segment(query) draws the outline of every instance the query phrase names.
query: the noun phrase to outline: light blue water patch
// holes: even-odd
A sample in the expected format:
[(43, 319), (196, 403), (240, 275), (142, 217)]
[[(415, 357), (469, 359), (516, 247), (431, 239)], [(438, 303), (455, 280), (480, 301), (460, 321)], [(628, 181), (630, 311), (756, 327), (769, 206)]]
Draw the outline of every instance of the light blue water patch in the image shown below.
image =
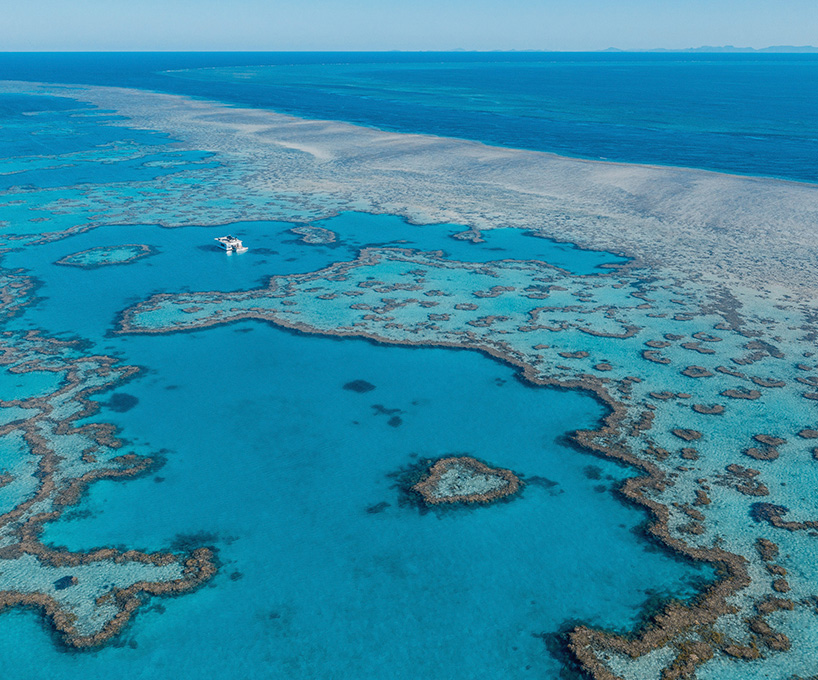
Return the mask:
[[(4, 260), (5, 266), (26, 268), (37, 273), (42, 285), (37, 291), (41, 301), (16, 323), (27, 328), (45, 327), (54, 332), (77, 334), (89, 338), (99, 338), (114, 322), (117, 314), (127, 306), (149, 294), (185, 290), (238, 290), (254, 288), (264, 284), (271, 273), (292, 273), (320, 269), (334, 261), (334, 252), (301, 243), (289, 230), (295, 225), (279, 222), (251, 222), (226, 226), (165, 228), (152, 225), (119, 225), (100, 228), (47, 244), (7, 254)], [(90, 270), (56, 265), (57, 261), (69, 255), (93, 248), (120, 246), (124, 244), (145, 244), (155, 249), (155, 254), (118, 267), (103, 267)], [(245, 239), (251, 247), (247, 253), (227, 255), (213, 239), (231, 232)]]
[[(520, 230), (504, 229), (484, 233), (485, 242), (476, 244), (450, 237), (466, 229), (460, 225), (411, 225), (398, 216), (348, 212), (312, 224), (334, 231), (340, 239), (331, 245), (309, 245), (289, 230), (296, 225), (284, 222), (244, 222), (214, 227), (185, 227), (165, 228), (148, 225), (109, 225), (51, 243), (6, 254), (4, 263), (9, 267), (24, 267), (36, 272), (42, 284), (37, 293), (42, 301), (15, 324), (26, 328), (47, 327), (53, 332), (67, 332), (89, 338), (97, 337), (113, 324), (117, 314), (135, 301), (153, 293), (189, 291), (230, 291), (256, 288), (266, 284), (268, 276), (317, 271), (337, 261), (354, 259), (362, 247), (380, 244), (433, 251), (442, 250), (445, 256), (464, 261), (489, 261), (499, 259), (539, 259), (581, 274), (601, 273), (600, 264), (618, 264), (625, 260), (609, 253), (585, 250), (546, 239), (529, 236)], [(156, 255), (118, 267), (107, 267), (91, 270), (58, 266), (53, 263), (71, 254), (93, 248), (141, 243), (156, 249)], [(241, 238), (250, 249), (245, 253), (227, 256), (213, 240), (229, 233)], [(87, 290), (95, 290), (92, 299), (87, 296)], [(81, 304), (84, 313), (75, 313)]]
[(47, 395), (56, 390), (63, 378), (63, 373), (48, 371), (31, 371), (16, 373), (5, 370), (0, 372), (0, 401), (10, 401), (20, 399), (29, 399)]
[(140, 155), (134, 158), (107, 160), (80, 161), (73, 162), (70, 156), (57, 159), (49, 159), (51, 167), (10, 171), (0, 168), (0, 183), (0, 191), (12, 188), (29, 186), (39, 188), (71, 187), (87, 184), (104, 184), (151, 181), (176, 172), (195, 164), (197, 168), (208, 168), (217, 167), (217, 163), (204, 163), (213, 155), (206, 152), (193, 151)]
[(129, 263), (133, 261), (150, 255), (152, 251), (150, 247), (139, 244), (101, 246), (69, 255), (55, 263), (70, 266), (75, 266), (88, 269)]
[[(61, 188), (41, 191), (31, 190), (10, 191), (4, 194), (0, 202), (0, 226), (4, 234), (9, 233), (16, 235), (37, 235), (50, 232), (58, 232), (87, 223), (92, 218), (89, 212), (79, 207), (79, 202), (82, 198), (82, 193), (76, 189)], [(71, 201), (76, 209), (70, 211), (58, 208), (61, 202)]]
[[(39, 487), (40, 481), (36, 475), (39, 461), (38, 457), (31, 454), (28, 446), (21, 434), (15, 433), (0, 438), (0, 498), (0, 514), (8, 512), (12, 510), (25, 500), (33, 496)], [(3, 409), (3, 411), (9, 410), (19, 413), (20, 409)]]
[[(339, 235), (341, 243), (358, 248), (370, 245), (385, 245), (414, 248), (426, 251), (442, 250), (447, 258), (467, 262), (484, 262), (506, 259), (543, 261), (576, 274), (593, 274), (605, 271), (599, 267), (626, 263), (627, 259), (608, 252), (586, 250), (573, 245), (537, 236), (535, 232), (516, 229), (487, 230), (482, 233), (483, 243), (475, 243), (469, 240), (454, 238), (454, 235), (467, 231), (467, 227), (455, 224), (411, 225), (401, 217), (390, 215), (375, 215), (357, 212), (345, 212), (326, 220), (317, 221), (312, 224), (335, 232)], [(535, 229), (538, 225), (532, 223), (531, 228)]]
[[(627, 472), (569, 447), (561, 439), (567, 431), (595, 424), (603, 407), (581, 393), (529, 387), (514, 378), (513, 371), (475, 353), (389, 347), (287, 333), (262, 324), (246, 323), (191, 334), (116, 337), (109, 342), (128, 361), (157, 369), (121, 389), (136, 398), (127, 412), (104, 409), (94, 420), (116, 423), (133, 446), (166, 450), (167, 464), (151, 476), (124, 483), (97, 483), (73, 514), (47, 528), (43, 540), (75, 549), (123, 543), (148, 549), (213, 542), (225, 565), (209, 587), (137, 616), (120, 646), (80, 655), (60, 654), (34, 640), (10, 657), (7, 653), (21, 631), (41, 640), (46, 634), (29, 630), (26, 617), (0, 617), (0, 654), (10, 658), (8, 670), (22, 680), (34, 653), (48, 666), (50, 678), (95, 677), (111, 667), (143, 677), (342, 678), (501, 678), (556, 677), (561, 667), (548, 653), (543, 637), (573, 618), (616, 627), (632, 625), (641, 605), (656, 592), (691, 595), (694, 581), (708, 574), (654, 550), (631, 531), (645, 515), (618, 502), (610, 490)], [(528, 483), (519, 499), (493, 506), (425, 514), (402, 504), (393, 473), (420, 460), (462, 451), (524, 475)], [(375, 388), (362, 394), (343, 387), (355, 379), (368, 381)]]
[(107, 124), (122, 119), (69, 98), (28, 94), (0, 93), (0, 158), (23, 156), (52, 156), (84, 151), (91, 147), (125, 141), (148, 145), (167, 144), (169, 136), (161, 133), (118, 126)]

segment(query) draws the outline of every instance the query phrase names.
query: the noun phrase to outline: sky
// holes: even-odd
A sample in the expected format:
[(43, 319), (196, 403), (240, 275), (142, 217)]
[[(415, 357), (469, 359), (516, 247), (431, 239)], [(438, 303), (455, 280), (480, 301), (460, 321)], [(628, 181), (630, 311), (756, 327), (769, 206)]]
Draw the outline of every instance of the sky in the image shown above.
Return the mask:
[(3, 7), (0, 23), (0, 51), (189, 50), (283, 51), (302, 50), (526, 50), (584, 51), (615, 47), (627, 49), (682, 48), (706, 45), (734, 45), (760, 48), (772, 45), (804, 45), (818, 43), (818, 0), (64, 0), (9, 0)]

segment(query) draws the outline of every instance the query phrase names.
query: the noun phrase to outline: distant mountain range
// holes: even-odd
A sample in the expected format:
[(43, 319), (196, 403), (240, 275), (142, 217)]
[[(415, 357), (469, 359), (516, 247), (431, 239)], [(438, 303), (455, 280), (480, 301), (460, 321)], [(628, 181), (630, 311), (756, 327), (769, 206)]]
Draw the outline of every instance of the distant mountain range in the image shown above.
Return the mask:
[(791, 46), (787, 45), (779, 46), (772, 46), (758, 49), (750, 47), (739, 47), (729, 45), (725, 46), (704, 46), (693, 48), (670, 49), (660, 48), (645, 50), (624, 50), (617, 48), (609, 48), (602, 51), (609, 52), (660, 52), (683, 53), (818, 53), (818, 47), (809, 45), (803, 46)]

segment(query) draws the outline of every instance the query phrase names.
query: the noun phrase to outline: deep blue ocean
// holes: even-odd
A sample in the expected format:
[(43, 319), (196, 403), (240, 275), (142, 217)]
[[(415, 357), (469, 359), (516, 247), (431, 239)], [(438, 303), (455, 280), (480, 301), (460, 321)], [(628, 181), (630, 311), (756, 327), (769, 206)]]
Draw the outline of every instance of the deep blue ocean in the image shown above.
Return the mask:
[(818, 183), (818, 54), (803, 54), (461, 53), (391, 53), (160, 53), (0, 54), (0, 78), (134, 87), (220, 100), (242, 106), (269, 108), (305, 117), (341, 120), (395, 131), (428, 133), (593, 159), (690, 167)]

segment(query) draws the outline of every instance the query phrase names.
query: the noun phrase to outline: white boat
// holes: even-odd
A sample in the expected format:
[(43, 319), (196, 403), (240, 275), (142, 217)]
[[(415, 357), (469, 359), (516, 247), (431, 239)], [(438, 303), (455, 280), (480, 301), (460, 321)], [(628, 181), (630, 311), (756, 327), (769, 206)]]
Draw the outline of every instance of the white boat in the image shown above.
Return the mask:
[(231, 235), (219, 237), (215, 239), (221, 246), (227, 254), (247, 252), (248, 248), (243, 245), (242, 241)]

